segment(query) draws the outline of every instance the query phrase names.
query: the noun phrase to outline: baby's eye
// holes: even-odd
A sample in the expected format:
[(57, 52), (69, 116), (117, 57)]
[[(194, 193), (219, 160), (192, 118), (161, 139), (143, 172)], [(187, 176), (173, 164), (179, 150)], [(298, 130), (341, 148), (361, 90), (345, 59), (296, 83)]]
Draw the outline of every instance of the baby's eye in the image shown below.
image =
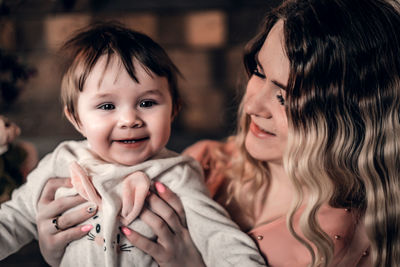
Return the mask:
[(154, 100), (142, 100), (141, 102), (140, 100), (139, 107), (144, 108), (149, 108), (157, 104)]
[(106, 104), (102, 104), (98, 106), (99, 109), (106, 110), (111, 110), (115, 109), (115, 106), (113, 104), (109, 103), (104, 103)]
[(259, 66), (258, 66), (253, 70), (253, 74), (259, 77), (260, 78), (264, 79), (266, 78), (265, 74), (264, 74)]

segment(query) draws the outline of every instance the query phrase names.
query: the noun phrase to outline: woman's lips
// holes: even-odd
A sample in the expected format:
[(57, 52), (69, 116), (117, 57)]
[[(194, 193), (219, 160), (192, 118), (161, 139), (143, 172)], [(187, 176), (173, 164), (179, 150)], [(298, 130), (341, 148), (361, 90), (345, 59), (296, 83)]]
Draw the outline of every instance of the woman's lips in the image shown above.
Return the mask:
[(252, 121), (251, 120), (250, 127), (249, 126), (250, 130), (256, 137), (262, 138), (265, 138), (273, 136), (277, 136), (275, 134), (262, 129), (256, 124)]

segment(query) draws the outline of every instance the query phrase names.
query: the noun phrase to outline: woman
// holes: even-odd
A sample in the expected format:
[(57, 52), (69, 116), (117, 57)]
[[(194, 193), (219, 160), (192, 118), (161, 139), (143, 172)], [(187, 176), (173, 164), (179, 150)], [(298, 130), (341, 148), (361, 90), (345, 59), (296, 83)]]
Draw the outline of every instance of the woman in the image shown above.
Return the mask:
[[(400, 145), (396, 138), (400, 132), (399, 111), (400, 99), (400, 25), (399, 4), (393, 0), (289, 0), (267, 15), (264, 26), (246, 50), (245, 61), (249, 76), (249, 82), (240, 108), (238, 134), (224, 143), (203, 141), (185, 151), (202, 162), (214, 198), (223, 205), (242, 229), (254, 237), (267, 261), (271, 266), (394, 266), (400, 261), (399, 240), (399, 201)], [(126, 228), (122, 229), (133, 244), (153, 256), (161, 266), (179, 266), (175, 260), (195, 252), (185, 229), (172, 233), (167, 227), (159, 228), (159, 223), (170, 224), (174, 209), (178, 210), (182, 208), (167, 188), (161, 186), (158, 191), (164, 202), (154, 196), (149, 197), (151, 210), (142, 213), (142, 219), (150, 225), (159, 237), (157, 242), (150, 241)], [(159, 206), (169, 204), (172, 208), (169, 214), (160, 213)], [(49, 238), (43, 230), (40, 237)], [(177, 254), (188, 249), (189, 253)], [(58, 241), (60, 248), (66, 245)], [(50, 221), (50, 216), (42, 221)]]

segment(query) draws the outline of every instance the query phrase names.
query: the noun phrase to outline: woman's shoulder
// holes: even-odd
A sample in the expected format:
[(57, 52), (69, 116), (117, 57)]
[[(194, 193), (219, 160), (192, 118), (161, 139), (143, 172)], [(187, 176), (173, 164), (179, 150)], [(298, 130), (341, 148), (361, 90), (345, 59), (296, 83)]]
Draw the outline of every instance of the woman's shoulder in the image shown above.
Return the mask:
[(357, 211), (350, 208), (335, 208), (328, 205), (323, 205), (318, 213), (318, 220), (321, 227), (333, 240), (340, 240), (353, 232), (359, 220), (359, 215)]
[(335, 248), (335, 253), (334, 260), (332, 264), (334, 266), (372, 266), (371, 258), (369, 252), (370, 248), (370, 244), (364, 225), (363, 217), (357, 209), (324, 207), (321, 210), (319, 217), (319, 221), (323, 230), (332, 238)]

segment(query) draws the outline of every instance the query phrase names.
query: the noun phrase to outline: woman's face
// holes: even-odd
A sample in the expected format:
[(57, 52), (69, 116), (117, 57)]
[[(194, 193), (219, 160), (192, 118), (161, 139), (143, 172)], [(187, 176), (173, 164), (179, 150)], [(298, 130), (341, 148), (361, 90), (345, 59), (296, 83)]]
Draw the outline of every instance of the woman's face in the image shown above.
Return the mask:
[(248, 132), (246, 136), (245, 145), (248, 152), (255, 159), (272, 163), (282, 163), (282, 157), (286, 146), (288, 129), (287, 122), (287, 117), (285, 111), (285, 89), (287, 85), (289, 74), (289, 61), (283, 49), (284, 40), (283, 31), (283, 21), (278, 21), (273, 27), (269, 33), (262, 47), (256, 56), (257, 66), (249, 80), (244, 98), (244, 110), (251, 120)]

